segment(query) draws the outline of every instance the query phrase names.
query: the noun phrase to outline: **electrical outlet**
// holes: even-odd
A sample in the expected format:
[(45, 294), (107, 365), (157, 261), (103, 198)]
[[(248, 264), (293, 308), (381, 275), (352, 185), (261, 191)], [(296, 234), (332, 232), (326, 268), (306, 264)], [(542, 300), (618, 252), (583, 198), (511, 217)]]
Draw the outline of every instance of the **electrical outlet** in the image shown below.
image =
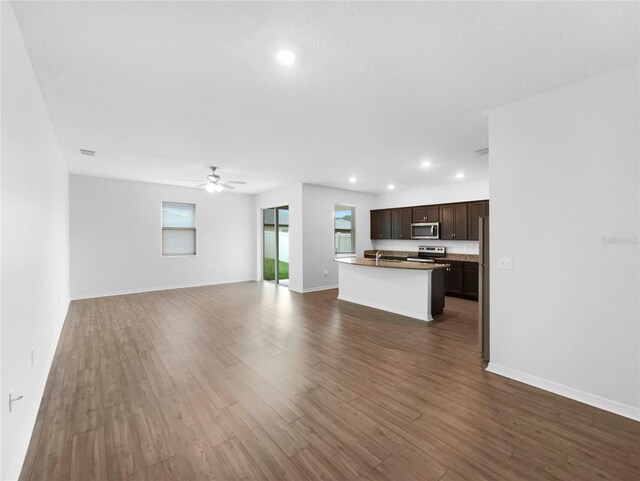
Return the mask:
[(497, 268), (501, 270), (512, 270), (513, 268), (513, 259), (510, 257), (498, 257), (497, 262)]

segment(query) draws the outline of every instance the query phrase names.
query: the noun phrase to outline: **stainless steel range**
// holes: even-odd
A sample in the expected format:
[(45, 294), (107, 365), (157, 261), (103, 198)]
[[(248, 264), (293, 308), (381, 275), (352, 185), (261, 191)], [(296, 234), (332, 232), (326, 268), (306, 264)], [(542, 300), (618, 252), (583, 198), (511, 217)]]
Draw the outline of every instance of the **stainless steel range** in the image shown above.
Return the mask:
[(415, 262), (419, 262), (434, 263), (438, 261), (438, 259), (446, 257), (446, 247), (442, 246), (418, 246), (418, 257), (408, 257), (406, 261)]

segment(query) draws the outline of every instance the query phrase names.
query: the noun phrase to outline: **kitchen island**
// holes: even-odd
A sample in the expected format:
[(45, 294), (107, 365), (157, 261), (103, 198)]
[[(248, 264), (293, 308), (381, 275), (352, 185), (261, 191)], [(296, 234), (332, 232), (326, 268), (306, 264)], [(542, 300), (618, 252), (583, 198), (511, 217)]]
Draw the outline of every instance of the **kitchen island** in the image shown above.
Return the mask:
[(442, 313), (444, 308), (444, 272), (447, 264), (413, 262), (394, 260), (379, 260), (357, 257), (335, 259), (339, 264), (339, 299), (426, 321), (432, 321), (434, 316)]

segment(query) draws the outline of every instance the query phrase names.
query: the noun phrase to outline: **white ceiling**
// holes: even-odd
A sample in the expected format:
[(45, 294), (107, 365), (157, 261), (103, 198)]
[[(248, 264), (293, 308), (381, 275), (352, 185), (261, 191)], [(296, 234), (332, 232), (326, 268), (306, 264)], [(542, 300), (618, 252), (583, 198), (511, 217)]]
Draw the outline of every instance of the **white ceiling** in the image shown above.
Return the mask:
[[(379, 193), (392, 181), (399, 190), (452, 182), (457, 171), (465, 171), (465, 181), (488, 178), (487, 159), (472, 152), (487, 145), (486, 109), (638, 62), (638, 2), (472, 2), (390, 3), (89, 2), (26, 2), (13, 4), (46, 104), (72, 173), (181, 185), (195, 185), (177, 180), (205, 178), (207, 165), (218, 165), (223, 178), (249, 181), (236, 191), (254, 193), (298, 181)], [(294, 51), (298, 59), (291, 68), (280, 66), (273, 57), (282, 47)], [(80, 148), (97, 150), (97, 157), (79, 156)], [(419, 165), (426, 156), (434, 163), (428, 170)], [(348, 182), (350, 175), (359, 178), (354, 186)]]

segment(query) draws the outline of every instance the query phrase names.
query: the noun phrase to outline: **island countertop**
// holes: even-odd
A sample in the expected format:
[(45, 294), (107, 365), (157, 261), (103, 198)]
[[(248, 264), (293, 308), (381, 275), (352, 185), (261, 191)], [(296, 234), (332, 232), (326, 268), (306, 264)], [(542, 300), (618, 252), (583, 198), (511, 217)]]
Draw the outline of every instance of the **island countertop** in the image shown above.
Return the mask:
[[(444, 257), (439, 259), (440, 261), (449, 262), (472, 262), (479, 263), (479, 255), (475, 254), (461, 254), (449, 253)], [(405, 259), (408, 257), (417, 257), (419, 256), (417, 251), (404, 251), (382, 250), (378, 250), (386, 257), (392, 257), (398, 259)], [(377, 250), (365, 250), (363, 255), (371, 257), (376, 255)]]
[(365, 266), (373, 267), (399, 269), (420, 270), (431, 270), (445, 268), (449, 267), (449, 264), (416, 262), (393, 260), (381, 260), (376, 264), (375, 259), (360, 257), (351, 257), (347, 258), (337, 258), (333, 261), (345, 264)]

